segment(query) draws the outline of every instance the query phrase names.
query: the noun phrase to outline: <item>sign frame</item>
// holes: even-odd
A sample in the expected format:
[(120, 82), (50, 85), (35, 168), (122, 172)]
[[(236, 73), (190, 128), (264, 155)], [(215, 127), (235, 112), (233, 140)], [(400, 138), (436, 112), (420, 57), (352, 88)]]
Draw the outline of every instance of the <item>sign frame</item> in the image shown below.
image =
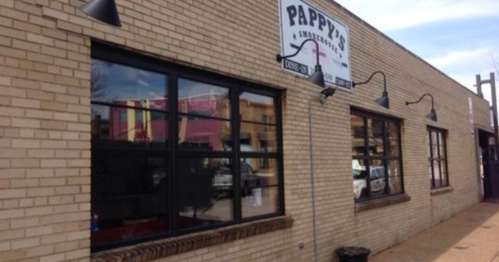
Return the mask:
[[(350, 34), (348, 26), (317, 7), (303, 0), (279, 0), (279, 12), (280, 34), (281, 55), (284, 56), (295, 53), (299, 45), (308, 39), (315, 39), (319, 45), (320, 56), (325, 58), (320, 61), (325, 77), (325, 82), (327, 86), (331, 86), (346, 91), (353, 92), (353, 81), (351, 71), (350, 48)], [(323, 26), (328, 27), (322, 35), (314, 32), (308, 32), (308, 36), (299, 31), (300, 37), (298, 42), (287, 41), (285, 35), (285, 26), (283, 16), (290, 14), (284, 12), (283, 5), (290, 5), (292, 1), (307, 8), (308, 12), (301, 12), (300, 15), (306, 13), (316, 20), (310, 19), (310, 27), (316, 25), (320, 28), (319, 21), (319, 16), (323, 17), (321, 21)], [(281, 63), (282, 70), (301, 76), (307, 77), (313, 74), (316, 63), (315, 43), (308, 42), (303, 48), (295, 57), (284, 59)], [(330, 58), (327, 55), (332, 53), (332, 50), (340, 51), (339, 58), (344, 58), (342, 52), (346, 55), (346, 59), (341, 60)], [(302, 52), (309, 47), (313, 47), (312, 52), (309, 52), (308, 57), (312, 57), (313, 61), (304, 62), (304, 57), (308, 56)], [(339, 45), (336, 45), (336, 41), (341, 43), (338, 36), (344, 39), (344, 49), (340, 50)], [(346, 67), (348, 69), (342, 69), (340, 73), (336, 73), (332, 68), (341, 68)], [(329, 37), (331, 27), (333, 27), (333, 40)], [(290, 45), (291, 48), (296, 49), (290, 52), (286, 45)], [(299, 21), (305, 21), (304, 25), (308, 25), (307, 19)], [(303, 27), (302, 25), (298, 25), (295, 20), (296, 27)], [(304, 18), (296, 15), (297, 20)], [(296, 34), (292, 35), (296, 41)], [(317, 14), (314, 18), (312, 13)], [(342, 29), (344, 34), (339, 33)], [(329, 44), (325, 46), (324, 42)], [(317, 28), (316, 32), (320, 32)], [(323, 41), (318, 41), (316, 38)]]

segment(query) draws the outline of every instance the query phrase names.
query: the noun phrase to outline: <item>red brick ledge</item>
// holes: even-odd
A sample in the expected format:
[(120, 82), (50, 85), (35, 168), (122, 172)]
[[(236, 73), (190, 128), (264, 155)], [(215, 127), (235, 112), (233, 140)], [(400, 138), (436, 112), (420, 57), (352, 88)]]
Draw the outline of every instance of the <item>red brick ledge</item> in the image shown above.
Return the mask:
[(402, 194), (402, 195), (391, 196), (378, 199), (370, 200), (364, 202), (356, 203), (355, 204), (355, 213), (361, 212), (369, 210), (388, 206), (406, 202), (410, 201), (411, 198), (407, 195), (406, 194)]
[(452, 192), (455, 190), (451, 187), (444, 187), (442, 188), (432, 189), (430, 194), (432, 195), (430, 196), (435, 196), (451, 192)]
[(92, 262), (143, 262), (150, 261), (203, 248), (217, 245), (267, 233), (292, 227), (293, 223), (293, 219), (289, 217), (278, 217), (265, 220), (261, 220), (222, 228), (178, 237), (160, 240), (123, 248), (110, 250), (92, 254), (91, 259)]

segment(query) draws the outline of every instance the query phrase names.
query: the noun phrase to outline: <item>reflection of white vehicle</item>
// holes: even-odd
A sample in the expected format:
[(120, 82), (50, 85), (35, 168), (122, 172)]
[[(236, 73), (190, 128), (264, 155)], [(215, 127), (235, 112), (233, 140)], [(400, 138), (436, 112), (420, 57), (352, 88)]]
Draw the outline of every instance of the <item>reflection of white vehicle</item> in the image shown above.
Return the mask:
[[(353, 163), (354, 168), (353, 169), (353, 176), (354, 198), (357, 199), (363, 198), (367, 196), (367, 190), (366, 173), (365, 166), (361, 166), (357, 163)], [(386, 181), (384, 171), (385, 170), (383, 166), (371, 166), (370, 169), (370, 182), (371, 196), (376, 195), (380, 195), (384, 193), (386, 185)]]
[[(245, 162), (241, 161), (240, 163), (241, 173), (241, 187), (245, 188), (252, 187), (250, 188), (256, 187), (260, 187), (258, 186), (264, 185), (264, 178), (257, 175), (250, 165)], [(232, 172), (228, 166), (222, 166), (217, 170), (213, 179), (213, 186), (218, 188), (225, 187), (229, 188), (232, 184)]]

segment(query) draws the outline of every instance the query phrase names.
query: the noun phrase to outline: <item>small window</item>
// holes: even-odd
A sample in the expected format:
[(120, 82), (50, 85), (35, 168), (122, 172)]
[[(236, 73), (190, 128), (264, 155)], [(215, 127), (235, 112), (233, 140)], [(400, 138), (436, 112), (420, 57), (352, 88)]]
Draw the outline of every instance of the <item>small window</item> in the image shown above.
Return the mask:
[(427, 142), (429, 165), (429, 175), (431, 188), (438, 188), (450, 186), (449, 185), (447, 167), (446, 142), (446, 131), (436, 128), (428, 127), (427, 134)]
[(353, 188), (355, 202), (392, 195), (403, 194), (402, 167), (400, 136), (400, 121), (395, 119), (354, 110), (351, 114), (352, 164)]

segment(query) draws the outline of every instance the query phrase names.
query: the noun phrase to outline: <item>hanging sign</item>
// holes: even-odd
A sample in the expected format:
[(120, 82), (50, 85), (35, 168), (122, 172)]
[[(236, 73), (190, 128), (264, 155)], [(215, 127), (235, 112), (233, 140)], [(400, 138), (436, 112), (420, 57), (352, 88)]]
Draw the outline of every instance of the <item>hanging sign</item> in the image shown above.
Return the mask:
[(301, 51), (295, 56), (287, 59), (283, 59), (282, 66), (287, 71), (307, 76), (313, 74), (316, 63), (316, 52), (319, 52), (319, 62), (324, 73), (326, 84), (347, 90), (352, 92), (352, 86), (349, 53), (349, 32), (346, 26), (318, 9), (303, 1), (299, 0), (280, 0), (281, 47), (281, 53), (283, 56), (293, 54), (297, 52), (300, 45), (307, 39), (313, 39), (319, 43), (319, 50), (316, 50), (315, 44), (311, 41), (305, 44)]

